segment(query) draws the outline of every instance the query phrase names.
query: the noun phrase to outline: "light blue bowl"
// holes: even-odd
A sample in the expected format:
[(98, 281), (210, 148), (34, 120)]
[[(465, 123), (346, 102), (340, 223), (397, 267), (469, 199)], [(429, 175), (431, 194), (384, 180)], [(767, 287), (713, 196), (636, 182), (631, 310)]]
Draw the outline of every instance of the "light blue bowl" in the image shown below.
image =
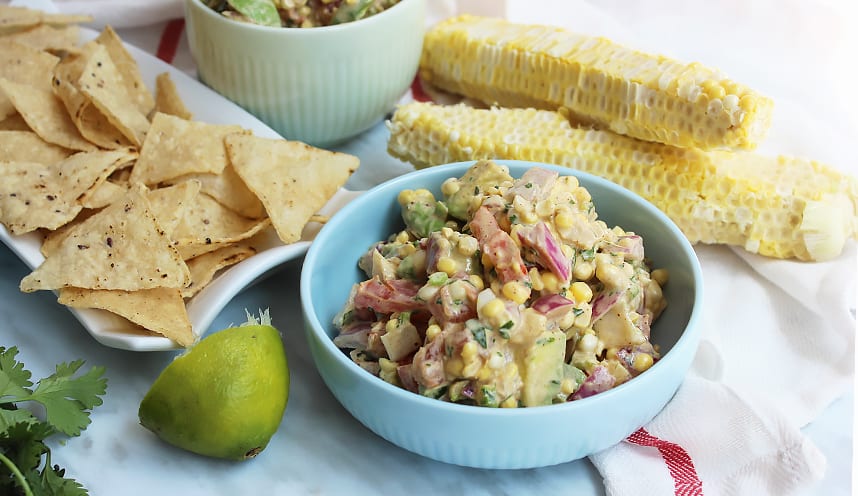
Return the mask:
[(571, 403), (529, 408), (496, 409), (448, 403), (421, 396), (389, 384), (359, 367), (331, 341), (337, 332), (331, 321), (344, 303), (353, 284), (365, 279), (357, 266), (358, 258), (373, 244), (403, 227), (396, 195), (402, 190), (426, 187), (440, 198), (440, 185), (446, 177), (460, 177), (473, 161), (434, 167), (403, 175), (369, 190), (342, 209), (320, 231), (305, 258), (300, 286), (306, 331), (311, 352), (321, 376), (336, 398), (354, 417), (378, 435), (403, 448), (436, 460), (464, 466), (487, 468), (534, 468), (575, 460), (614, 445), (651, 420), (673, 396), (689, 368), (697, 348), (702, 308), (702, 273), (694, 251), (679, 229), (659, 210), (635, 194), (607, 180), (566, 168), (530, 162), (500, 160), (515, 178), (531, 167), (539, 166), (577, 177), (592, 195), (600, 219), (643, 235), (647, 255), (657, 268), (667, 268), (671, 278), (663, 290), (669, 306), (652, 327), (652, 341), (661, 346), (662, 358), (645, 373), (614, 389)]

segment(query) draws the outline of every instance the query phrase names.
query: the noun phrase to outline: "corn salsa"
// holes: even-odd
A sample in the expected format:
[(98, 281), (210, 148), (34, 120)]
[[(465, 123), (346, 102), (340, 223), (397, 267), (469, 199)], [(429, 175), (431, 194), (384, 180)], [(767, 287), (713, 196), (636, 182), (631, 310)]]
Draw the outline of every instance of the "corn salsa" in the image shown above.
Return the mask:
[(233, 20), (274, 27), (311, 28), (352, 22), (375, 15), (397, 4), (401, 0), (203, 0), (204, 4), (224, 16)]
[(619, 227), (610, 227), (598, 218), (590, 194), (575, 178), (542, 168), (532, 168), (515, 180), (506, 167), (491, 161), (476, 162), (461, 178), (449, 178), (442, 184), (442, 200), (426, 189), (404, 190), (398, 196), (405, 228), (369, 248), (357, 263), (368, 278), (352, 287), (348, 300), (333, 321), (339, 332), (333, 341), (361, 367), (391, 384), (439, 400), (489, 407), (529, 407), (578, 400), (610, 389), (644, 372), (659, 359), (658, 348), (650, 343), (650, 326), (667, 305), (661, 290), (669, 275), (662, 269), (653, 270), (645, 256), (642, 237)]

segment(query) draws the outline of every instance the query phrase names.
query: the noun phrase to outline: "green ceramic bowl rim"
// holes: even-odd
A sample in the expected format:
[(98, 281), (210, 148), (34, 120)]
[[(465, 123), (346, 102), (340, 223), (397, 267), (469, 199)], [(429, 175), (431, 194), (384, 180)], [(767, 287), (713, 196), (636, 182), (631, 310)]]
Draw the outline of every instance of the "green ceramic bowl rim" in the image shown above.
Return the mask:
[(239, 29), (247, 29), (267, 33), (289, 33), (300, 32), (306, 34), (297, 36), (312, 36), (312, 33), (334, 32), (352, 29), (361, 29), (354, 27), (355, 25), (362, 26), (375, 23), (383, 22), (385, 18), (391, 16), (390, 12), (398, 12), (398, 8), (403, 4), (408, 3), (416, 3), (424, 0), (401, 0), (396, 4), (389, 8), (379, 13), (369, 17), (355, 21), (334, 25), (305, 28), (296, 28), (264, 26), (256, 24), (231, 20), (221, 15), (202, 3), (202, 0), (187, 0), (187, 3), (194, 5), (194, 8), (202, 9), (205, 14), (217, 19), (226, 25), (235, 26)]

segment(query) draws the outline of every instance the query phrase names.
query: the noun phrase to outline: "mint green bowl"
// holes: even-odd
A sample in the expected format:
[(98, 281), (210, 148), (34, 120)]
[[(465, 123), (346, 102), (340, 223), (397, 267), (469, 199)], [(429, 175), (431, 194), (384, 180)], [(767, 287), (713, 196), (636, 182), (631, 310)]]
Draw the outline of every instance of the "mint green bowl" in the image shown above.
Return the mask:
[(357, 135), (381, 121), (408, 89), (416, 73), (423, 41), (426, 0), (405, 0), (383, 12), (359, 21), (332, 26), (309, 28), (273, 28), (230, 20), (208, 8), (199, 0), (185, 0), (185, 14), (189, 44), (201, 81), (256, 116), (286, 138), (322, 147), (334, 145)]

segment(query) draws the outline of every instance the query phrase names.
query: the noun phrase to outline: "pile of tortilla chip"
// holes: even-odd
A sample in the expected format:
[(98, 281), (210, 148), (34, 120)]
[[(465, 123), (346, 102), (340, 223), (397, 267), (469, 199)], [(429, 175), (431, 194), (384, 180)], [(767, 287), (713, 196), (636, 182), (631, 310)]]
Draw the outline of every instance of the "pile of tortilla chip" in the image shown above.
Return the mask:
[(186, 347), (195, 340), (185, 304), (225, 268), (257, 253), (256, 240), (272, 229), (285, 245), (299, 240), (303, 227), (360, 165), (357, 157), (315, 148), (299, 142), (259, 137), (237, 125), (222, 125), (193, 121), (167, 71), (157, 77), (154, 96), (144, 83), (137, 64), (115, 32), (108, 26), (92, 42), (78, 43), (78, 24), (89, 18), (46, 14), (23, 8), (0, 6), (0, 221), (11, 235), (42, 232), (44, 262), (20, 282), (21, 291), (57, 290), (59, 302), (72, 307), (104, 309), (127, 319), (130, 327), (161, 334)]

